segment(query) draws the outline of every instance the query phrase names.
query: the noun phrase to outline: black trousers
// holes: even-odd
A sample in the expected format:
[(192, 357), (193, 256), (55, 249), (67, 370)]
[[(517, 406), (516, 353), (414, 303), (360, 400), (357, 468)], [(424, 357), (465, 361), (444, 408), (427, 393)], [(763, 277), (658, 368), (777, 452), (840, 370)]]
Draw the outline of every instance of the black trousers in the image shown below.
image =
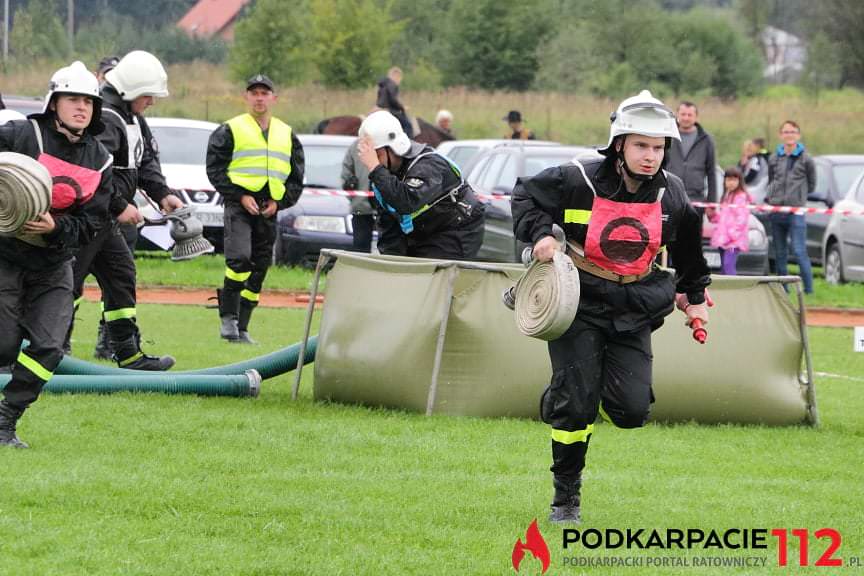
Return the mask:
[(617, 332), (609, 318), (586, 318), (579, 314), (564, 335), (548, 344), (553, 371), (551, 383), (543, 395), (541, 403), (541, 418), (552, 427), (552, 472), (557, 476), (576, 476), (582, 473), (594, 422), (599, 413), (620, 428), (637, 428), (646, 424), (653, 397), (651, 383), (652, 366), (651, 329), (647, 326), (632, 332)]
[(375, 214), (354, 214), (352, 217), (353, 239), (353, 247), (354, 251), (370, 253), (375, 223)]
[(83, 294), (84, 282), (87, 276), (92, 273), (95, 277), (102, 291), (102, 299), (104, 306), (103, 317), (106, 323), (112, 343), (127, 340), (137, 333), (136, 319), (136, 270), (134, 260), (127, 244), (120, 225), (115, 222), (112, 226), (106, 227), (89, 243), (83, 246), (77, 254), (74, 266), (74, 298), (77, 303)]
[(223, 299), (229, 303), (235, 298), (234, 293), (240, 293), (240, 297), (250, 305), (256, 304), (272, 259), (273, 246), (276, 236), (276, 217), (267, 218), (249, 214), (240, 204), (226, 204), (224, 208), (224, 249), (226, 264), (226, 272), (223, 287)]
[[(0, 258), (0, 367), (12, 364), (11, 379), (5, 388), (4, 395), (7, 402), (18, 407), (25, 407), (36, 401), (46, 381), (50, 378), (63, 356), (63, 345), (68, 325), (71, 321), (73, 308), (73, 275), (71, 262), (67, 261), (56, 267), (45, 270), (31, 271)], [(29, 338), (30, 344), (19, 352), (24, 337)]]

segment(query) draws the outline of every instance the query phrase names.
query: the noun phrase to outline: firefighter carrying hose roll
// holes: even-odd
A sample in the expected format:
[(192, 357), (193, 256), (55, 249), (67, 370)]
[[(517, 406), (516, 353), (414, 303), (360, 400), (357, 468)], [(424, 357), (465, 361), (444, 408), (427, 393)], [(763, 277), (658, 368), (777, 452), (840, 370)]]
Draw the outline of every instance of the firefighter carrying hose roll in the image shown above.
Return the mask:
[[(581, 292), (578, 312), (568, 331), (548, 344), (553, 376), (541, 400), (541, 419), (552, 427), (552, 465), (554, 493), (549, 520), (553, 522), (580, 522), (582, 473), (597, 413), (621, 428), (637, 428), (645, 425), (653, 399), (651, 333), (662, 325), (665, 317), (674, 310), (677, 291), (685, 296), (687, 323), (709, 320), (704, 292), (711, 280), (701, 245), (701, 219), (689, 203), (681, 180), (662, 169), (671, 141), (679, 138), (674, 114), (646, 90), (623, 101), (612, 115), (609, 142), (601, 151), (605, 158), (550, 168), (533, 177), (519, 180), (513, 192), (514, 231), (519, 240), (532, 243), (534, 258), (548, 262), (560, 245), (551, 233), (554, 223), (563, 228), (569, 241), (568, 253), (579, 270)], [(662, 249), (669, 250), (676, 264), (676, 276), (655, 266), (655, 258)]]
[[(0, 236), (0, 367), (12, 364), (11, 379), (3, 391), (4, 398), (0, 403), (0, 446), (27, 447), (16, 435), (16, 426), (24, 411), (36, 400), (63, 356), (63, 342), (73, 309), (73, 282), (72, 259), (75, 250), (92, 239), (109, 221), (107, 206), (113, 192), (111, 156), (94, 136), (102, 130), (101, 102), (97, 80), (80, 61), (57, 71), (52, 77), (42, 114), (33, 114), (29, 120), (16, 120), (0, 125), (0, 151), (12, 151), (35, 159), (50, 173), (51, 208), (26, 224), (20, 237)], [(25, 336), (30, 343), (21, 349)]]

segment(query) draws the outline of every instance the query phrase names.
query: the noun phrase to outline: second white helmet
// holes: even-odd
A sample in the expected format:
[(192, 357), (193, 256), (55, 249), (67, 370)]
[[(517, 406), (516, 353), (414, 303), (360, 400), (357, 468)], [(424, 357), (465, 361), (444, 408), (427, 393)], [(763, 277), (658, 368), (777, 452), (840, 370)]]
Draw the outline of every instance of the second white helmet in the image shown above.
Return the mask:
[(680, 137), (675, 116), (673, 112), (647, 90), (643, 90), (637, 95), (623, 100), (611, 117), (610, 135), (607, 150), (611, 147), (616, 136), (628, 134), (637, 134), (652, 137), (674, 138), (680, 141)]
[(398, 119), (388, 111), (381, 110), (373, 113), (366, 117), (360, 127), (358, 133), (361, 137), (365, 136), (371, 139), (375, 149), (390, 147), (398, 155), (403, 155), (409, 151), (411, 143)]
[(130, 52), (121, 59), (114, 68), (105, 74), (106, 81), (111, 84), (125, 101), (131, 101), (142, 95), (158, 97), (167, 97), (169, 94), (167, 86), (167, 74), (161, 62), (151, 53), (139, 50)]

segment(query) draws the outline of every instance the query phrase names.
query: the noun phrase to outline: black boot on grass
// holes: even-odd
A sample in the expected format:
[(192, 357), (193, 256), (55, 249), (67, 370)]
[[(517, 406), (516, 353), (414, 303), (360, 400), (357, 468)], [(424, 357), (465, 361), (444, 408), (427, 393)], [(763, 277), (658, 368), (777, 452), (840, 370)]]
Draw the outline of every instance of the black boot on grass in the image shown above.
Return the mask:
[(17, 422), (26, 409), (9, 404), (5, 399), (0, 402), (0, 446), (10, 446), (16, 448), (29, 448), (29, 446), (18, 438), (16, 434), (16, 430)]
[(553, 500), (551, 506), (551, 512), (548, 520), (553, 523), (570, 523), (577, 524), (581, 523), (580, 495), (581, 485), (581, 476), (559, 476), (557, 475), (553, 477), (553, 484), (555, 491)]

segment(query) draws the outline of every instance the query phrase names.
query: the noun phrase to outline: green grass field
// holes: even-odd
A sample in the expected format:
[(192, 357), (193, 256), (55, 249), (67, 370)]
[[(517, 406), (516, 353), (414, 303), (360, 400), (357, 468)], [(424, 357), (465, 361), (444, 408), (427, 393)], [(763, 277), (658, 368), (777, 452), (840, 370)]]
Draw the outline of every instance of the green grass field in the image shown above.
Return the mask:
[[(536, 516), (551, 551), (552, 566), (546, 574), (853, 574), (854, 569), (770, 569), (575, 568), (563, 566), (563, 556), (616, 555), (616, 551), (561, 550), (561, 529), (544, 521), (551, 492), (547, 426), (528, 420), (454, 418), (312, 402), (312, 369), (305, 370), (300, 401), (290, 401), (291, 375), (265, 382), (259, 399), (239, 399), (123, 394), (111, 396), (43, 396), (25, 416), (19, 429), (30, 451), (1, 450), (0, 501), (0, 575), (255, 575), (514, 574), (510, 561), (513, 545)], [(837, 375), (818, 379), (817, 395), (823, 425), (820, 429), (747, 426), (650, 425), (639, 431), (622, 431), (602, 424), (594, 438), (584, 486), (584, 528), (782, 528), (837, 528), (844, 538), (838, 557), (864, 556), (861, 462), (864, 431), (864, 382), (847, 378), (864, 375), (864, 354), (853, 354), (851, 329), (815, 329), (810, 332), (816, 371)], [(181, 369), (227, 363), (269, 352), (300, 339), (304, 311), (268, 309), (256, 312), (252, 332), (261, 346), (239, 347), (218, 341), (216, 312), (197, 307), (141, 305), (139, 314), (147, 350), (175, 354)], [(86, 358), (93, 347), (98, 308), (84, 303), (73, 340), (74, 353)], [(770, 537), (768, 550), (741, 552), (620, 551), (618, 556), (760, 556), (776, 567), (776, 546)], [(540, 574), (540, 564), (528, 555), (519, 574)], [(824, 548), (822, 543), (811, 542), (811, 563)], [(796, 546), (789, 557), (797, 565)]]

